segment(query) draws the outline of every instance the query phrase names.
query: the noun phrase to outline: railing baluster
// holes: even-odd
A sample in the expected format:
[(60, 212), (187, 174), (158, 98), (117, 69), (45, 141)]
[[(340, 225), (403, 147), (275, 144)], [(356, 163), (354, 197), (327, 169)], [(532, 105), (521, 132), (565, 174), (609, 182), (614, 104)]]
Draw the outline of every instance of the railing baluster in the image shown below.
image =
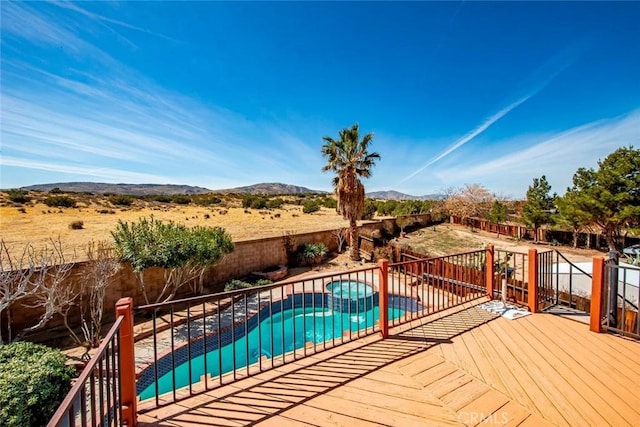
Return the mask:
[(218, 383), (222, 385), (222, 376), (223, 372), (222, 365), (222, 344), (221, 337), (222, 333), (221, 318), (221, 308), (222, 300), (220, 297), (217, 301), (217, 334), (218, 365)]
[[(270, 338), (271, 368), (274, 368), (275, 358), (274, 337), (274, 332), (273, 321), (270, 321)], [(273, 296), (272, 287), (269, 290), (269, 314), (273, 320), (274, 315), (273, 306)], [(282, 286), (281, 289), (282, 292)]]
[(208, 379), (209, 375), (208, 371), (207, 358), (208, 353), (207, 348), (207, 336), (208, 338), (207, 329), (207, 325), (206, 321), (207, 317), (206, 305), (206, 301), (203, 300), (202, 305), (202, 317), (203, 333), (202, 337), (203, 341), (203, 352), (204, 386), (205, 390), (208, 390)]
[(246, 375), (249, 376), (250, 374), (249, 345), (248, 326), (249, 313), (249, 309), (248, 300), (249, 293), (244, 293), (244, 327), (245, 355)]
[[(152, 319), (153, 341), (153, 346), (154, 362), (158, 360), (158, 353), (157, 330), (157, 311), (152, 309)], [(155, 396), (156, 406), (160, 405), (159, 404), (159, 371), (157, 363), (153, 363), (154, 371), (154, 382)]]
[[(171, 366), (172, 390), (173, 400), (176, 401), (176, 388), (177, 390), (175, 367), (176, 369), (175, 360), (175, 339), (174, 334), (175, 336), (174, 321), (174, 305), (170, 305), (170, 327), (169, 332), (170, 330), (171, 344)], [(190, 365), (188, 368), (190, 369)]]
[[(104, 365), (102, 357), (98, 364), (98, 376), (99, 380), (98, 385), (99, 385), (100, 405), (100, 410), (98, 414), (100, 421), (103, 419), (105, 412), (104, 405), (105, 401), (104, 390), (104, 379), (103, 375)], [(99, 423), (102, 424), (102, 422)]]
[(193, 382), (193, 368), (191, 354), (191, 322), (190, 307), (191, 306), (187, 305), (186, 313), (187, 317), (186, 326), (187, 324), (187, 349), (188, 367), (189, 389), (189, 394), (191, 395), (193, 394), (193, 390), (192, 386)]
[(87, 413), (86, 398), (86, 386), (87, 385), (83, 384), (80, 390), (80, 421), (83, 426), (87, 424), (87, 420), (86, 417)]
[(231, 298), (231, 326), (230, 324), (231, 330), (231, 338), (232, 360), (232, 368), (234, 382), (237, 378), (236, 355), (236, 350), (235, 327), (235, 293)]
[(262, 336), (261, 313), (261, 293), (259, 290), (257, 293), (257, 317), (258, 339), (258, 368), (259, 372), (262, 372)]

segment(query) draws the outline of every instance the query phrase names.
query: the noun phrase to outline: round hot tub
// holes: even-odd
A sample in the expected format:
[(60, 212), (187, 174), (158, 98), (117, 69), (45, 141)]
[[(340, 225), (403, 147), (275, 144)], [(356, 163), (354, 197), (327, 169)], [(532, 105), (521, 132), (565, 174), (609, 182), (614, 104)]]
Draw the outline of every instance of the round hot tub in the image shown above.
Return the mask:
[(337, 280), (326, 284), (328, 306), (335, 310), (356, 313), (360, 311), (365, 311), (371, 309), (374, 305), (374, 291), (372, 286), (364, 282), (351, 280)]

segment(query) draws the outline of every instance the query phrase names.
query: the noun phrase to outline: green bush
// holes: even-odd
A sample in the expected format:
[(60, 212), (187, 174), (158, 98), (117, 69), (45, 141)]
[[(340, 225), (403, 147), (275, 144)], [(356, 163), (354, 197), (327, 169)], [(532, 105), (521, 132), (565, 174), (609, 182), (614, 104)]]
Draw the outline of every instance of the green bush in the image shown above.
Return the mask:
[(317, 211), (320, 210), (320, 203), (316, 200), (306, 200), (303, 205), (303, 213), (312, 213)]
[(373, 219), (374, 216), (377, 210), (377, 208), (375, 202), (371, 199), (366, 199), (365, 201), (363, 214), (362, 215), (362, 219), (369, 220)]
[(327, 253), (327, 247), (322, 243), (307, 243), (299, 248), (296, 254), (296, 259), (300, 265), (313, 265), (321, 263)]
[(326, 197), (322, 199), (322, 206), (323, 206), (330, 209), (337, 209), (338, 202), (337, 199), (330, 197)]
[(271, 284), (273, 282), (270, 280), (261, 278), (254, 281), (250, 281), (242, 280), (235, 279), (230, 281), (225, 284), (224, 289), (225, 292), (231, 291), (239, 289), (245, 289), (260, 286)]
[(168, 195), (152, 195), (151, 197), (150, 195), (150, 200), (155, 201), (161, 203), (171, 203), (172, 201), (172, 197)]
[(61, 189), (59, 187), (55, 187), (48, 191), (50, 192), (47, 193), (52, 194), (59, 194), (63, 193)]
[(266, 202), (267, 202), (265, 198), (255, 198), (251, 203), (250, 208), (255, 209), (261, 209), (266, 208)]
[(184, 205), (191, 203), (191, 197), (190, 197), (186, 195), (175, 195), (173, 196), (172, 197), (172, 201), (177, 204)]
[(71, 387), (71, 379), (74, 372), (73, 368), (65, 365), (66, 358), (59, 350), (28, 342), (19, 342), (0, 346), (0, 425), (7, 427), (20, 426), (45, 426)]
[(242, 197), (242, 208), (262, 209), (266, 208), (268, 199), (265, 197), (257, 195), (253, 195), (249, 194)]
[(193, 202), (198, 205), (204, 206), (215, 205), (222, 203), (222, 199), (216, 196), (197, 196), (193, 198)]
[(269, 209), (274, 209), (279, 208), (283, 205), (285, 201), (281, 198), (277, 198), (273, 199), (269, 199), (266, 203), (266, 207)]
[(7, 197), (11, 202), (18, 203), (26, 203), (30, 201), (31, 199), (26, 191), (22, 190), (14, 190), (16, 189), (7, 191)]
[(114, 205), (119, 206), (131, 206), (134, 200), (133, 196), (127, 195), (114, 195), (109, 197), (109, 202)]
[(54, 207), (59, 207), (72, 208), (76, 206), (76, 201), (72, 198), (68, 196), (50, 196), (45, 199), (44, 202), (47, 206)]

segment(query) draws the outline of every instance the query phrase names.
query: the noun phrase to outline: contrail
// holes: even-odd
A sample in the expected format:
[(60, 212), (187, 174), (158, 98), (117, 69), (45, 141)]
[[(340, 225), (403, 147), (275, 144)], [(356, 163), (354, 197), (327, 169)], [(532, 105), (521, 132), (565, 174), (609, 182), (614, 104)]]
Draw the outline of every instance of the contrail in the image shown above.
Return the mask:
[[(582, 43), (577, 43), (557, 53), (538, 69), (534, 76), (538, 76), (541, 74), (547, 74), (529, 93), (496, 113), (487, 119), (479, 126), (459, 139), (451, 146), (417, 170), (404, 178), (399, 182), (402, 183), (412, 178), (433, 164), (459, 148), (483, 132), (511, 111), (538, 93), (543, 89), (561, 72), (574, 62), (587, 48), (586, 44)], [(554, 68), (552, 72), (548, 72), (550, 68)]]
[(524, 97), (504, 108), (489, 118), (483, 123), (472, 131), (461, 138), (451, 146), (417, 170), (400, 181), (401, 183), (406, 181), (418, 174), (431, 165), (443, 158), (483, 132), (493, 124), (518, 106), (525, 102), (535, 94), (535, 93)]

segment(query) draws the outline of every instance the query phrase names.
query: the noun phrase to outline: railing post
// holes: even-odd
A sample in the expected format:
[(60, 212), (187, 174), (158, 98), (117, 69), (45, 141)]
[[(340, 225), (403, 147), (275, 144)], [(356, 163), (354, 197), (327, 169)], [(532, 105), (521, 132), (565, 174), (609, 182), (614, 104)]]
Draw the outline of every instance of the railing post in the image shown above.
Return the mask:
[(535, 249), (529, 249), (528, 254), (528, 305), (530, 313), (536, 313), (538, 309), (539, 282), (539, 278), (537, 250)]
[(385, 339), (389, 337), (388, 314), (388, 260), (382, 259), (378, 261), (379, 271), (379, 322), (382, 338)]
[[(607, 314), (608, 318), (608, 325), (612, 325), (618, 327), (618, 269), (611, 269), (609, 272), (607, 285), (608, 289), (608, 310)], [(619, 255), (617, 251), (608, 251), (609, 258), (606, 264), (613, 265), (618, 265), (619, 261)]]
[(486, 250), (485, 280), (487, 296), (491, 299), (495, 298), (494, 297), (495, 277), (495, 263), (494, 254), (495, 254), (493, 245), (488, 245), (485, 250)]
[(134, 427), (137, 425), (137, 401), (135, 381), (134, 333), (133, 332), (133, 299), (129, 297), (118, 299), (116, 306), (116, 316), (124, 316), (120, 329), (119, 357), (120, 371), (122, 415), (123, 419), (127, 426)]
[(602, 299), (604, 295), (605, 259), (601, 257), (594, 257), (592, 263), (592, 284), (590, 308), (590, 330), (598, 333), (602, 332), (602, 326), (601, 322), (602, 316)]

